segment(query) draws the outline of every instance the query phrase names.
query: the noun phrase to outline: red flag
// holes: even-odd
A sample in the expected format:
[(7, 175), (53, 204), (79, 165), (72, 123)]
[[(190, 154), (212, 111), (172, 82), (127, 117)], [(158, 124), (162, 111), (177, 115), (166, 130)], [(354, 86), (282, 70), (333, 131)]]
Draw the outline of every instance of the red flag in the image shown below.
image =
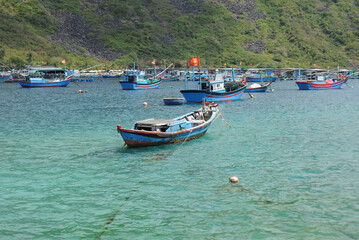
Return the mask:
[(61, 61), (62, 64), (66, 64), (66, 60), (65, 59)]
[(154, 65), (155, 65), (155, 58), (151, 63)]
[(200, 60), (199, 56), (197, 57), (191, 58), (189, 62), (190, 66), (199, 66), (200, 64)]

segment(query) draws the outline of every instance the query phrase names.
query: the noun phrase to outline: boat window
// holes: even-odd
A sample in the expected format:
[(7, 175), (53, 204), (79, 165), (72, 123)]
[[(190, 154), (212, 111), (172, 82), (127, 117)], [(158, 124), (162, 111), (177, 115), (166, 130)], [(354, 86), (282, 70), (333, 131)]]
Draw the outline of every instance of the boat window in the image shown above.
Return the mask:
[(135, 82), (135, 76), (128, 76), (127, 79), (128, 77), (128, 82)]
[(204, 90), (208, 90), (209, 89), (207, 85), (208, 84), (204, 82), (204, 84), (202, 81), (201, 85), (201, 89)]

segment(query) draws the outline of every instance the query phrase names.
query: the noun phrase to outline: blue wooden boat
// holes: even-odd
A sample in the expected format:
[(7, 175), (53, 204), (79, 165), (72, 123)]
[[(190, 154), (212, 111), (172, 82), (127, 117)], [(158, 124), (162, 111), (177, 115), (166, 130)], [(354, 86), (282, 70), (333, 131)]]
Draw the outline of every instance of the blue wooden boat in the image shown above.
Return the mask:
[(136, 147), (153, 146), (165, 144), (179, 143), (198, 138), (204, 135), (209, 128), (211, 124), (217, 117), (217, 104), (213, 103), (204, 105), (200, 109), (174, 119), (149, 119), (136, 122), (132, 129), (126, 129), (119, 125), (117, 126), (117, 130), (120, 134), (128, 147)]
[(321, 90), (334, 89), (338, 89), (342, 87), (346, 80), (344, 78), (343, 80), (335, 81), (331, 80), (315, 81), (308, 80), (302, 81), (296, 81), (296, 83), (299, 88), (299, 90)]
[(161, 80), (153, 79), (155, 80), (149, 80), (145, 82), (137, 82), (136, 79), (136, 75), (129, 76), (131, 75), (125, 75), (124, 77), (125, 81), (120, 81), (121, 86), (123, 90), (142, 90), (158, 88), (161, 82)]
[(6, 80), (11, 80), (12, 76), (13, 75), (1, 75), (0, 73), (0, 80), (2, 81), (6, 81), (4, 80), (8, 81)]
[(168, 105), (180, 105), (184, 103), (185, 99), (183, 98), (165, 98), (163, 99), (165, 104)]
[(254, 83), (248, 86), (245, 91), (248, 92), (263, 92), (267, 91), (267, 90), (271, 84), (272, 83), (270, 80), (270, 82), (262, 84), (261, 85), (257, 83)]
[(25, 80), (19, 80), (18, 83), (23, 87), (28, 88), (51, 87), (65, 87), (70, 83), (73, 76), (73, 75), (66, 77), (66, 73), (65, 69), (60, 68), (48, 67), (40, 67), (42, 68), (37, 68), (29, 69), (29, 76), (26, 77)]
[(162, 81), (178, 81), (180, 76), (178, 75), (174, 75), (176, 76), (164, 76), (162, 79)]
[(122, 77), (121, 73), (120, 75), (116, 75), (106, 74), (101, 76), (104, 78), (121, 78)]
[(246, 81), (251, 82), (275, 82), (278, 78), (279, 77), (271, 76), (265, 76), (255, 75), (251, 75), (246, 77)]
[(136, 73), (135, 66), (135, 62), (134, 65), (133, 71), (125, 73), (123, 76), (124, 81), (119, 81), (123, 90), (140, 90), (153, 89), (158, 88), (162, 80), (155, 78), (149, 78), (145, 75)]
[(198, 85), (198, 89), (186, 89), (180, 91), (185, 98), (187, 102), (200, 102), (204, 99), (209, 102), (215, 102), (232, 101), (240, 99), (247, 86), (241, 83), (225, 83), (221, 74), (217, 74), (214, 80), (199, 81)]

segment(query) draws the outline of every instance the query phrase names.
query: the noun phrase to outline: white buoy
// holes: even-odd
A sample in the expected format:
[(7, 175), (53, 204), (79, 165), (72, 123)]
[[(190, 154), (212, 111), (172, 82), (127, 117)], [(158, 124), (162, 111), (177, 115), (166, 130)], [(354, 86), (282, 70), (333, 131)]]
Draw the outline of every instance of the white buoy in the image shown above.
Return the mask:
[(143, 106), (147, 107), (146, 106), (148, 105), (147, 102), (143, 102)]
[(235, 176), (233, 176), (229, 178), (229, 181), (233, 183), (238, 182), (239, 182), (239, 179)]

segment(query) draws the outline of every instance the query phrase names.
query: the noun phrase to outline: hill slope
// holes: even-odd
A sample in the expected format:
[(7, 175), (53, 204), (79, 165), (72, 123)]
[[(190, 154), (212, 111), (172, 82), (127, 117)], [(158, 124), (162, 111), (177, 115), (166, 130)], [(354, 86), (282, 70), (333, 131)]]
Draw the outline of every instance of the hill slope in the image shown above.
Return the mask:
[(69, 67), (85, 68), (101, 62), (107, 63), (108, 68), (127, 66), (135, 59), (139, 64), (148, 65), (154, 58), (162, 64), (175, 62), (177, 66), (186, 66), (189, 57), (200, 56), (202, 65), (219, 67), (224, 64), (238, 66), (247, 66), (251, 63), (256, 66), (267, 67), (301, 67), (320, 66), (324, 68), (338, 65), (354, 67), (359, 64), (359, 1), (339, 0), (256, 0), (121, 0), (59, 0), (55, 2), (51, 0), (0, 0), (0, 60), (8, 65), (17, 65), (26, 63), (59, 65), (62, 59), (66, 59)]

